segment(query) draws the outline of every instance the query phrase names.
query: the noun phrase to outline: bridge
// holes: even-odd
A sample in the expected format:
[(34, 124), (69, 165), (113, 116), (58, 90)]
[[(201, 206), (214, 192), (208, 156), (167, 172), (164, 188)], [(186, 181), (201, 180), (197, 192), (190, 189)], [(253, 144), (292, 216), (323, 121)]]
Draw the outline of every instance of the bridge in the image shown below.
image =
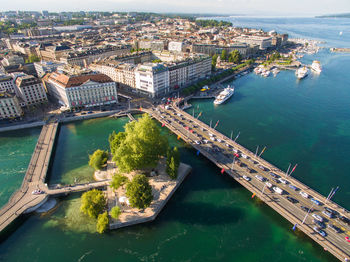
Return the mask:
[[(52, 152), (54, 149), (54, 145), (59, 123), (50, 123), (45, 125), (44, 125), (40, 134), (33, 154), (22, 183), (21, 187), (11, 197), (5, 206), (2, 207), (0, 211), (0, 233), (17, 218), (22, 214), (31, 212), (46, 202), (49, 196), (53, 196), (66, 195), (75, 192), (80, 192), (96, 188), (101, 188), (106, 187), (110, 180), (89, 183), (85, 184), (78, 184), (70, 186), (50, 188), (45, 183), (46, 176), (50, 161)], [(39, 191), (41, 193), (34, 193)]]
[[(349, 211), (333, 202), (293, 177), (287, 176), (285, 172), (276, 167), (224, 135), (180, 109), (175, 102), (167, 107), (160, 106), (142, 110), (156, 119), (183, 140), (220, 168), (223, 173), (226, 173), (289, 221), (299, 230), (303, 232), (329, 252), (342, 261), (350, 261), (350, 245), (344, 237), (350, 237), (350, 225), (339, 219), (342, 216), (349, 217)], [(312, 215), (323, 216), (325, 229), (321, 229), (328, 235), (324, 237), (315, 230), (316, 225)], [(325, 207), (332, 209), (337, 216), (330, 218), (324, 216), (322, 212)], [(282, 194), (276, 193), (271, 187), (276, 186), (282, 190)], [(321, 205), (316, 205), (311, 201), (311, 197), (320, 201)], [(307, 193), (310, 197), (305, 198), (299, 193), (302, 191)], [(309, 212), (302, 209), (301, 206), (311, 209)], [(266, 180), (273, 186), (266, 187)], [(233, 156), (236, 151), (240, 157)], [(276, 178), (282, 178), (283, 183)], [(337, 233), (335, 229), (340, 229)], [(256, 176), (260, 176), (259, 180)]]

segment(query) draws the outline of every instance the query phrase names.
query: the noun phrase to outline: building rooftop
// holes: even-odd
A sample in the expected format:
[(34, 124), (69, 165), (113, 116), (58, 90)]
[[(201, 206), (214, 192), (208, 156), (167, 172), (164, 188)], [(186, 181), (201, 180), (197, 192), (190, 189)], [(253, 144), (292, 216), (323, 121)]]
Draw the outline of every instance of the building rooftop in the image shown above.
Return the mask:
[(93, 74), (77, 76), (71, 76), (54, 72), (44, 78), (50, 81), (50, 80), (57, 83), (62, 85), (66, 88), (79, 86), (89, 81), (91, 81), (101, 83), (113, 82), (113, 80), (109, 77), (103, 74)]

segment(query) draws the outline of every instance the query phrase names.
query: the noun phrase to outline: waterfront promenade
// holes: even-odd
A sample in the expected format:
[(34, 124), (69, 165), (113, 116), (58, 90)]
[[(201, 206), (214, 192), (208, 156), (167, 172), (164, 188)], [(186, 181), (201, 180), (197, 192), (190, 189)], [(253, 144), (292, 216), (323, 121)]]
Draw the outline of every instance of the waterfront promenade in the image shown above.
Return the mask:
[[(284, 172), (224, 135), (183, 111), (174, 104), (171, 108), (165, 109), (161, 106), (154, 108), (141, 110), (151, 115), (186, 142), (191, 145), (201, 154), (211, 161), (220, 168), (221, 172), (229, 175), (273, 209), (289, 221), (298, 229), (302, 231), (312, 239), (324, 248), (325, 252), (329, 252), (342, 261), (347, 261), (350, 257), (350, 246), (344, 238), (350, 235), (350, 226), (337, 219), (333, 218), (326, 219), (322, 213), (325, 207), (331, 208), (340, 215), (348, 217), (350, 212), (335, 203), (326, 200), (326, 198), (314, 190), (292, 177), (287, 177)], [(323, 216), (327, 226), (331, 224), (339, 228), (341, 232), (332, 231), (329, 227), (323, 230), (327, 232), (327, 236), (323, 237), (314, 230), (316, 225), (312, 216), (313, 214)], [(273, 186), (277, 186), (283, 190), (283, 194), (277, 194), (263, 182), (257, 179), (256, 175), (263, 177), (265, 181), (269, 181)], [(283, 178), (287, 181), (287, 184), (272, 180), (271, 172), (275, 173), (278, 177)], [(310, 200), (311, 196), (324, 204), (321, 206), (314, 205)], [(302, 210), (301, 206), (311, 207), (315, 211), (308, 213)], [(310, 197), (306, 199), (300, 195), (300, 191), (308, 193)], [(287, 196), (295, 199), (298, 203), (292, 203), (286, 198)], [(234, 157), (234, 149), (240, 154), (240, 158)], [(296, 187), (296, 191), (289, 187), (290, 184)], [(249, 177), (249, 181), (245, 180), (242, 176)], [(241, 157), (243, 153), (247, 158)]]

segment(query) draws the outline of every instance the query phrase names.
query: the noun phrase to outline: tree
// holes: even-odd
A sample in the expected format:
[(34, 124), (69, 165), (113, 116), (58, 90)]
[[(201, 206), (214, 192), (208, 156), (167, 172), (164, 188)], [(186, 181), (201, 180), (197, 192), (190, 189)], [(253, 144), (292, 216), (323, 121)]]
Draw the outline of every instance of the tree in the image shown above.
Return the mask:
[(41, 59), (37, 56), (33, 54), (31, 55), (29, 55), (27, 59), (26, 58), (25, 63), (30, 63), (39, 62), (40, 60)]
[(166, 153), (168, 143), (165, 136), (161, 135), (159, 127), (155, 123), (148, 114), (144, 114), (138, 121), (131, 122), (125, 125), (125, 133), (119, 138), (117, 134), (110, 142), (111, 147), (113, 147), (113, 159), (121, 172), (129, 172), (133, 170), (156, 166), (160, 157)]
[(110, 216), (114, 219), (118, 219), (121, 213), (120, 207), (119, 206), (115, 206), (111, 209), (110, 214)]
[(144, 175), (137, 174), (131, 181), (126, 186), (126, 194), (129, 199), (130, 205), (137, 208), (142, 209), (148, 207), (151, 203), (153, 199), (152, 190), (147, 177)]
[(166, 167), (166, 171), (168, 175), (169, 175), (171, 179), (176, 179), (178, 175), (178, 168), (180, 164), (180, 154), (177, 147), (173, 147), (175, 148), (172, 150), (168, 149), (167, 156)]
[(220, 58), (222, 61), (226, 61), (227, 59), (227, 53), (226, 49), (223, 49), (221, 54)]
[(119, 132), (117, 135), (114, 130), (110, 136), (109, 135), (109, 140), (110, 148), (112, 155), (114, 155), (117, 149), (121, 143), (125, 138), (126, 137), (126, 133), (124, 132)]
[(101, 234), (105, 232), (108, 228), (109, 222), (108, 214), (106, 210), (104, 213), (98, 215), (97, 220), (96, 228), (97, 232)]
[(218, 55), (216, 54), (215, 53), (212, 57), (212, 69), (213, 71), (216, 67)]
[(92, 190), (84, 193), (83, 192), (81, 199), (81, 205), (80, 210), (85, 214), (93, 218), (97, 218), (97, 217), (104, 209), (106, 205), (106, 200), (104, 195), (102, 191), (95, 189)]
[(89, 165), (96, 170), (101, 170), (103, 166), (104, 165), (106, 164), (108, 157), (108, 153), (109, 152), (98, 149), (93, 154), (89, 156), (90, 160), (89, 161)]
[(128, 182), (128, 178), (127, 177), (120, 174), (115, 174), (112, 178), (111, 184), (110, 184), (112, 188), (116, 190), (121, 186), (122, 186)]
[(233, 50), (230, 54), (229, 58), (229, 62), (236, 63), (234, 64), (238, 64), (240, 63), (242, 59), (241, 55), (238, 50)]

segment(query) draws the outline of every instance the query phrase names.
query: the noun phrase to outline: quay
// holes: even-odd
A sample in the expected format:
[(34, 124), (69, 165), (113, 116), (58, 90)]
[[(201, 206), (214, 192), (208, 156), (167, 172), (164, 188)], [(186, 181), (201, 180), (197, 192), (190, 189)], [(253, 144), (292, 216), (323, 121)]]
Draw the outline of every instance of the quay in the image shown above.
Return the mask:
[[(313, 219), (312, 214), (317, 214), (322, 216), (323, 207), (329, 207), (340, 215), (348, 217), (349, 213), (346, 209), (329, 200), (325, 197), (296, 179), (290, 176), (286, 177), (286, 173), (214, 129), (180, 109), (175, 102), (172, 106), (166, 109), (161, 106), (154, 108), (141, 110), (156, 119), (183, 140), (197, 150), (197, 154), (201, 154), (219, 167), (222, 173), (226, 173), (272, 208), (286, 219), (299, 230), (303, 232), (326, 250), (342, 261), (349, 261), (350, 257), (350, 246), (344, 238), (350, 236), (350, 226), (337, 219), (325, 219), (327, 223), (337, 226), (341, 230), (340, 234), (329, 229), (325, 230), (328, 234), (324, 238), (313, 229), (316, 225)], [(266, 181), (270, 181), (273, 185), (283, 189), (283, 194), (278, 194), (271, 189), (267, 188), (266, 184), (256, 179), (256, 175), (262, 176)], [(270, 172), (274, 173), (278, 176), (285, 179), (289, 185), (295, 186), (298, 190), (296, 191), (281, 183), (272, 182)], [(310, 199), (306, 199), (298, 193), (301, 191), (305, 192), (322, 203), (322, 207), (313, 205)], [(246, 158), (241, 157), (236, 159), (233, 154), (233, 149), (237, 149), (240, 154), (244, 154)], [(300, 208), (300, 204), (309, 208), (315, 209), (312, 213), (307, 213)], [(298, 204), (292, 203), (286, 199), (286, 195), (292, 197), (298, 201)], [(243, 177), (249, 177), (249, 181), (245, 180)], [(205, 139), (208, 143), (202, 143)], [(216, 139), (211, 141), (211, 137)]]

